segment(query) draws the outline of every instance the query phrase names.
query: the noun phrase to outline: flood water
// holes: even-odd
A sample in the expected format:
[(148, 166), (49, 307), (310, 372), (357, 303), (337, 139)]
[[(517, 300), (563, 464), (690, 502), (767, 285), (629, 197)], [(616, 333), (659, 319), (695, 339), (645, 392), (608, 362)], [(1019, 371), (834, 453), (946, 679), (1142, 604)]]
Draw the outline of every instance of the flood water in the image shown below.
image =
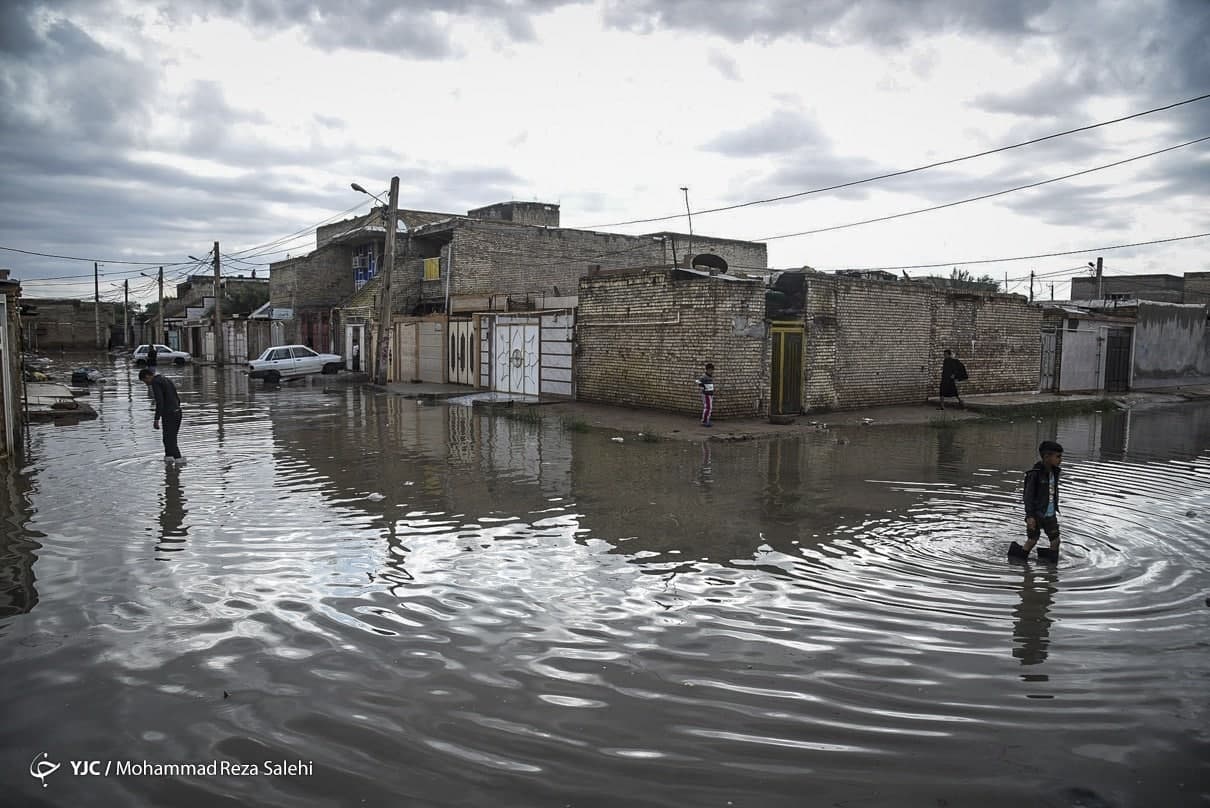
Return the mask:
[[(123, 361), (91, 399), (101, 418), (73, 426), (32, 425), (24, 464), (0, 466), (0, 804), (27, 806), (929, 806), (1184, 806), (1210, 803), (1210, 406), (954, 427), (869, 428), (842, 442), (827, 432), (767, 443), (646, 443), (452, 406), (428, 406), (355, 387), (263, 387), (230, 370), (166, 367), (185, 401), (184, 469), (165, 468), (146, 393)], [(1007, 562), (1005, 546), (1022, 533), (1019, 486), (1042, 438), (1064, 443), (1063, 558), (1058, 565)], [(257, 762), (254, 775), (75, 774), (69, 761), (164, 763)], [(312, 763), (310, 773), (267, 774), (264, 761)], [(31, 773), (39, 762), (61, 764), (42, 779)]]

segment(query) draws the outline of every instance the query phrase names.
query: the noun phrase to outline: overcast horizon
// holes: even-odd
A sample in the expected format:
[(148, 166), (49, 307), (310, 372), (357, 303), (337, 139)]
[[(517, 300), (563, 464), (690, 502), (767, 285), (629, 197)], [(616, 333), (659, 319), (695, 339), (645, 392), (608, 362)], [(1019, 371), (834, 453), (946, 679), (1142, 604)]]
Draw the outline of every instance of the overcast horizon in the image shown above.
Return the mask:
[[(770, 266), (824, 268), (944, 265), (908, 273), (947, 275), (960, 262), (1073, 251), (1080, 254), (962, 267), (975, 274), (1010, 279), (1008, 291), (1027, 294), (1030, 270), (1041, 276), (1035, 295), (1065, 299), (1069, 280), (1104, 247), (1210, 233), (1210, 140), (1210, 103), (1204, 100), (1008, 151), (850, 187), (713, 213), (708, 210), (799, 193), (969, 155), (1210, 94), (1210, 3), (1205, 0), (963, 2), (959, 0), (817, 0), (813, 2), (722, 2), (707, 0), (357, 0), (331, 5), (310, 0), (191, 0), (141, 3), (118, 0), (9, 0), (0, 11), (0, 259), (31, 297), (93, 297), (92, 260), (102, 261), (102, 299), (119, 300), (124, 278), (137, 302), (153, 299), (155, 266), (165, 264), (166, 292), (221, 240), (226, 272), (268, 274), (267, 263), (313, 249), (315, 225), (365, 212), (375, 202), (349, 188), (354, 181), (378, 194), (398, 174), (401, 207), (456, 213), (511, 199), (559, 203), (563, 225), (635, 234), (688, 228), (681, 186), (688, 186), (696, 234), (768, 242)], [(1101, 252), (1107, 275), (1210, 271), (1210, 237)], [(793, 235), (993, 194), (1126, 160), (1120, 165), (966, 204), (827, 232)]]

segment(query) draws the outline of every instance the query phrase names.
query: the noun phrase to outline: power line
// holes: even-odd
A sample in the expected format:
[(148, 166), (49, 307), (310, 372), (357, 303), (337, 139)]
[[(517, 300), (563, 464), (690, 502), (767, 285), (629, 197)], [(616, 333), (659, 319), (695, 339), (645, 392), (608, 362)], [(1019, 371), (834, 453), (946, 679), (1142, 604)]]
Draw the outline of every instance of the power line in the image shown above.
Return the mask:
[[(88, 258), (44, 253), (5, 246), (0, 246), (0, 250), (9, 251), (34, 256), (59, 259), (101, 263), (106, 264), (119, 264), (149, 266), (170, 266), (161, 262), (147, 262), (92, 258)], [(176, 267), (181, 264), (171, 264)], [(89, 275), (79, 277), (93, 277)], [(113, 273), (117, 275), (126, 273)]]
[[(980, 152), (857, 180), (832, 185), (773, 197), (695, 211), (694, 216), (722, 212), (857, 186), (863, 184), (906, 175), (1003, 152), (1118, 123), (1208, 99), (1210, 93), (1177, 102), (1105, 121), (1059, 132), (1025, 141)], [(684, 214), (678, 214), (593, 225), (582, 229), (593, 229), (660, 222), (683, 218)]]
[(1106, 164), (1056, 177), (990, 193), (933, 206), (842, 224), (793, 233), (762, 237), (753, 241), (761, 242), (797, 237), (833, 231), (930, 212), (988, 199), (1069, 179), (1144, 159), (1209, 140), (1210, 136), (1206, 136), (1169, 147)]
[(336, 219), (358, 210), (368, 203), (359, 200), (358, 204), (346, 210), (328, 217), (312, 226), (306, 227), (274, 240), (257, 245), (232, 251), (231, 256), (253, 257), (247, 254), (268, 247), (276, 246), (296, 239), (310, 236), (312, 231), (323, 225), (331, 223)]
[(1010, 262), (1062, 256), (1093, 253), (1202, 238), (1210, 236), (1210, 232), (1125, 244), (1095, 247), (1082, 249), (1012, 257), (955, 261), (949, 261), (927, 264), (869, 267), (843, 267), (841, 268), (862, 271), (923, 269)]

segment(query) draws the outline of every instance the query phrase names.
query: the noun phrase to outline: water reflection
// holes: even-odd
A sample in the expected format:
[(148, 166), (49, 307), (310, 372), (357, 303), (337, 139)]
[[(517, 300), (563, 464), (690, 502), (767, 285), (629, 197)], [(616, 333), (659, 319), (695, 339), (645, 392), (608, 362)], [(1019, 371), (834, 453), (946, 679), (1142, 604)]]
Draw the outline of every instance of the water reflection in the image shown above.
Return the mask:
[[(186, 524), (187, 508), (181, 480), (181, 469), (173, 465), (166, 465), (164, 488), (161, 494), (161, 505), (159, 517), (159, 539), (155, 549), (161, 553), (172, 553), (184, 550), (189, 528)], [(169, 560), (169, 556), (157, 556), (157, 560)]]
[[(1013, 656), (1024, 666), (1038, 665), (1046, 661), (1050, 643), (1050, 629), (1054, 621), (1050, 614), (1058, 587), (1058, 569), (1052, 565), (1038, 566), (1030, 562), (1016, 562), (1013, 566), (1020, 566), (1023, 571), (1019, 592), (1019, 602), (1013, 611)], [(1022, 676), (1027, 681), (1048, 681), (1046, 674), (1032, 673)]]
[[(1210, 512), (1210, 457), (1173, 444), (1168, 427), (1201, 436), (1200, 415), (1134, 414), (1123, 460), (1109, 458), (1116, 414), (938, 428), (856, 430), (845, 444), (826, 432), (769, 442), (654, 443), (508, 418), (469, 407), (430, 406), (357, 388), (290, 385), (267, 389), (210, 368), (169, 368), (188, 406), (189, 467), (164, 468), (142, 390), (117, 381), (97, 421), (71, 430), (36, 427), (24, 496), (0, 495), (4, 521), (39, 539), (37, 609), (0, 614), (1, 750), (47, 750), (81, 758), (121, 737), (123, 758), (181, 760), (299, 758), (316, 760), (314, 778), (62, 780), (51, 785), (62, 804), (182, 805), (594, 805), (802, 805), (805, 776), (814, 802), (857, 805), (1072, 804), (1062, 796), (1091, 786), (1120, 804), (1191, 804), (1189, 784), (1210, 777), (1201, 683), (1210, 672), (1199, 636), (1210, 572), (1210, 521), (1187, 514)], [(1067, 444), (1064, 558), (1058, 567), (1006, 564), (1003, 550), (1020, 532), (1020, 477), (1045, 437)], [(1041, 737), (1062, 746), (1052, 769), (1031, 759)], [(39, 784), (27, 777), (7, 799), (36, 805)], [(1160, 760), (1182, 776), (1137, 783)], [(22, 550), (27, 579), (32, 592), (33, 553)], [(0, 591), (17, 578), (6, 561)], [(1061, 647), (1050, 641), (1061, 616)]]
[(28, 612), (38, 604), (38, 596), (34, 567), (38, 559), (37, 551), (41, 546), (27, 529), (31, 514), (29, 503), (31, 488), (29, 477), (16, 469), (14, 461), (0, 459), (0, 619)]

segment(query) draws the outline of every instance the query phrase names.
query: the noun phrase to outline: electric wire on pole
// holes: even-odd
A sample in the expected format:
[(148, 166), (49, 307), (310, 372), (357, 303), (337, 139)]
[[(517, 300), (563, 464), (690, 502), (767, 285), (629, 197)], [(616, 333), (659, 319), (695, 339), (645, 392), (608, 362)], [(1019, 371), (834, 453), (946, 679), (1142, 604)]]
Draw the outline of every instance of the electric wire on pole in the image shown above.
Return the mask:
[[(395, 263), (397, 218), (398, 214), (399, 177), (395, 176), (391, 179), (386, 220), (386, 236), (384, 264), (380, 271), (381, 276), (380, 305), (377, 329), (376, 361), (374, 369), (375, 383), (379, 385), (387, 384), (387, 368), (389, 360), (389, 331), (392, 312), (391, 289), (390, 283)], [(405, 239), (405, 260), (406, 262), (407, 239)]]
[(224, 339), (222, 327), (221, 312), (222, 291), (221, 286), (221, 271), (220, 242), (216, 240), (213, 247), (214, 253), (213, 265), (214, 269), (214, 309), (215, 353), (215, 363), (221, 367), (224, 363)]

